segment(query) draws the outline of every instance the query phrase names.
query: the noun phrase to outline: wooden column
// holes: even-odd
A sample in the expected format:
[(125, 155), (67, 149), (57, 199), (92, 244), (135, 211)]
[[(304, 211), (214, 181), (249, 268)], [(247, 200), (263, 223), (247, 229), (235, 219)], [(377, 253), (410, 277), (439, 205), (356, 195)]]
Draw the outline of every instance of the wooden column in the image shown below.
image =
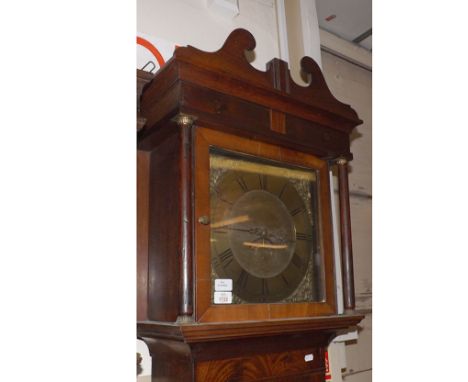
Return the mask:
[(180, 294), (178, 322), (187, 322), (192, 321), (193, 307), (193, 266), (192, 243), (192, 148), (192, 126), (194, 118), (185, 114), (179, 114), (173, 119), (180, 127), (181, 140), (180, 161), (181, 170), (180, 175), (180, 194), (181, 216), (180, 222), (181, 232), (180, 265), (180, 279), (179, 288)]
[(342, 276), (344, 303), (345, 312), (354, 311), (355, 305), (354, 279), (352, 245), (350, 211), (348, 175), (348, 161), (344, 158), (340, 158), (336, 161), (338, 169), (339, 195), (340, 213), (341, 252)]
[(149, 178), (151, 153), (139, 150), (137, 152), (137, 321), (144, 321), (148, 319), (148, 259), (149, 237)]

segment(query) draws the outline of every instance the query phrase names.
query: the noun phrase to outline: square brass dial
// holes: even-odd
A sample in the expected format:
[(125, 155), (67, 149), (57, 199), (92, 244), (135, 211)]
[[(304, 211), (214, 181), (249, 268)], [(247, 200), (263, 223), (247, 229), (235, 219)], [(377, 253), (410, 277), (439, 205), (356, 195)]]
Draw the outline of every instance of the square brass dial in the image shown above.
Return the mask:
[(220, 303), (214, 299), (216, 280), (232, 280), (232, 304), (261, 303), (322, 302), (325, 297), (323, 261), (320, 245), (318, 186), (317, 170), (278, 162), (267, 159), (212, 147), (209, 154), (210, 170), (210, 239), (211, 257), (212, 303)]

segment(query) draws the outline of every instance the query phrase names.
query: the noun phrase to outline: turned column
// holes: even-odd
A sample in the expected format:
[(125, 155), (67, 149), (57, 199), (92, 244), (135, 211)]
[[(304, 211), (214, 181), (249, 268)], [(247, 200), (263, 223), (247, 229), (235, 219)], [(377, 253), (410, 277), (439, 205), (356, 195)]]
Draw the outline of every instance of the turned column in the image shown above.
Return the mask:
[(344, 306), (345, 312), (353, 312), (355, 308), (354, 277), (353, 264), (352, 242), (351, 231), (350, 208), (349, 195), (348, 170), (348, 160), (344, 158), (339, 158), (336, 162), (338, 169), (339, 201), (340, 209), (340, 225), (341, 247), (341, 255), (342, 277), (343, 288)]
[(192, 244), (192, 152), (192, 126), (195, 120), (195, 117), (180, 113), (173, 120), (179, 125), (181, 137), (180, 164), (180, 198), (181, 214), (180, 218), (181, 236), (180, 261), (180, 278), (179, 287), (180, 293), (178, 322), (189, 322), (193, 320), (193, 267)]

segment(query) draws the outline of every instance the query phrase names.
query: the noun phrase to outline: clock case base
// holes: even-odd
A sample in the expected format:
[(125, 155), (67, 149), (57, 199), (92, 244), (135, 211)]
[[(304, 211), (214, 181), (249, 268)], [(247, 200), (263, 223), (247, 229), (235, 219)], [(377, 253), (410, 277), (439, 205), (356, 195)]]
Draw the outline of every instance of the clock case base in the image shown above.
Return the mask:
[(152, 359), (152, 381), (213, 382), (236, 381), (240, 382), (261, 381), (302, 381), (321, 382), (325, 380), (325, 353), (330, 342), (340, 331), (355, 325), (364, 317), (360, 315), (342, 315), (300, 319), (207, 324), (177, 324), (150, 322), (138, 322), (138, 336), (148, 345)]

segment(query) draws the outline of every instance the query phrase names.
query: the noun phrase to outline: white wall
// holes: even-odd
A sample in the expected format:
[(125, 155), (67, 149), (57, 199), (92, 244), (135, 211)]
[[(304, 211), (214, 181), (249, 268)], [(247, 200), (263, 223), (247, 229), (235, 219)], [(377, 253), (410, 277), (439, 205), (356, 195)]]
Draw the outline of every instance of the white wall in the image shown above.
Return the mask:
[(239, 0), (239, 15), (231, 19), (208, 7), (208, 0), (138, 0), (137, 15), (137, 25), (138, 31), (174, 42), (179, 45), (191, 45), (206, 51), (214, 51), (219, 49), (231, 31), (237, 28), (244, 28), (251, 32), (255, 38), (257, 43), (255, 50), (256, 58), (251, 64), (258, 69), (265, 70), (265, 64), (272, 59), (279, 56), (279, 51), (275, 0)]
[(142, 361), (140, 365), (141, 365), (142, 369), (141, 376), (144, 376), (151, 375), (151, 369), (152, 365), (151, 362), (152, 362), (148, 347), (147, 346), (142, 340), (137, 340), (137, 351), (142, 357)]
[[(331, 91), (337, 99), (352, 106), (364, 122), (353, 131), (352, 135), (351, 148), (354, 158), (350, 165), (350, 201), (355, 282), (356, 308), (360, 313), (365, 314), (365, 318), (359, 325), (360, 329), (358, 341), (346, 345), (347, 367), (343, 374), (345, 382), (371, 382), (372, 374), (372, 242), (372, 76), (371, 71), (327, 52), (322, 52), (322, 63), (324, 76)], [(361, 56), (356, 56), (356, 61), (371, 62), (370, 53), (361, 52)]]
[(321, 68), (320, 35), (316, 9), (315, 0), (280, 0), (284, 4), (287, 32), (287, 38), (289, 54), (289, 65), (291, 72), (291, 76), (295, 82), (301, 85), (306, 85), (309, 81), (301, 76), (300, 60), (305, 56), (313, 58)]

